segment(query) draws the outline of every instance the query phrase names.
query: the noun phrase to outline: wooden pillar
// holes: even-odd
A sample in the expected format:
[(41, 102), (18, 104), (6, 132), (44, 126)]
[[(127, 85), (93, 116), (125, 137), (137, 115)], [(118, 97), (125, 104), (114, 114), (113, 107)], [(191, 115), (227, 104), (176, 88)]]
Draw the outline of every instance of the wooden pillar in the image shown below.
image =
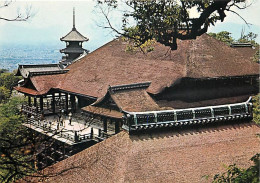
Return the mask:
[(65, 93), (65, 112), (68, 113), (68, 95), (69, 94)]
[(40, 96), (40, 110), (43, 111), (43, 96)]
[(71, 105), (71, 109), (73, 113), (76, 111), (75, 100), (75, 95), (70, 94)]
[(31, 106), (32, 105), (31, 102), (31, 98), (32, 97), (28, 96), (28, 105)]
[(90, 139), (93, 139), (94, 132), (92, 127), (91, 130)]
[(34, 107), (38, 106), (37, 105), (37, 99), (38, 98), (34, 97)]
[(53, 93), (52, 96), (52, 104), (51, 102), (52, 108), (52, 112), (55, 113), (55, 93)]
[(77, 97), (78, 99), (78, 108), (81, 108), (82, 106), (81, 97)]
[(115, 120), (115, 134), (119, 133), (120, 132), (119, 121), (117, 120)]
[(106, 134), (107, 132), (107, 118), (104, 118), (103, 121), (103, 130)]

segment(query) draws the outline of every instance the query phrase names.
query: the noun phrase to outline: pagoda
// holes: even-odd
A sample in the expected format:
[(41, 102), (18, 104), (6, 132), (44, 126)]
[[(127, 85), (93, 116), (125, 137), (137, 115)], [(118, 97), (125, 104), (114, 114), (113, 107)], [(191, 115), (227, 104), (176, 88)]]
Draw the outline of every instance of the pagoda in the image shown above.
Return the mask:
[(73, 62), (76, 59), (82, 55), (86, 55), (89, 51), (83, 48), (82, 47), (82, 43), (89, 40), (88, 38), (83, 36), (82, 34), (78, 32), (75, 26), (75, 9), (73, 9), (73, 27), (71, 31), (66, 35), (64, 37), (60, 38), (61, 41), (65, 41), (66, 43), (66, 48), (60, 50), (60, 52), (65, 54), (67, 56), (63, 56), (61, 61), (59, 62), (66, 67), (67, 66)]

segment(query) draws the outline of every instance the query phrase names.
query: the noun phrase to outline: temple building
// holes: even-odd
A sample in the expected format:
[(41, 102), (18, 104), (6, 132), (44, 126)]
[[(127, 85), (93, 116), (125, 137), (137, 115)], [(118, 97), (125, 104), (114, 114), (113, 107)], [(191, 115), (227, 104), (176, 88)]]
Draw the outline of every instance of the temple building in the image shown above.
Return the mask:
[[(17, 75), (23, 76), (23, 81), (15, 89), (27, 97), (28, 102), (22, 106), (22, 111), (27, 117), (26, 126), (40, 133), (47, 133), (46, 126), (43, 121), (51, 117), (69, 119), (77, 119), (78, 127), (73, 120), (74, 127), (70, 126), (68, 132), (60, 133), (55, 137), (58, 142), (77, 149), (69, 155), (77, 154), (64, 161), (53, 166), (59, 170), (63, 166), (67, 167), (74, 163), (83, 164), (78, 159), (83, 159), (87, 166), (91, 166), (90, 171), (85, 170), (78, 174), (72, 170), (65, 177), (70, 182), (77, 180), (76, 175), (80, 175), (79, 180), (94, 181), (94, 167), (105, 173), (96, 180), (104, 181), (106, 175), (116, 182), (131, 182), (135, 181), (162, 182), (181, 180), (181, 167), (188, 166), (194, 167), (200, 163), (204, 173), (217, 173), (221, 168), (209, 170), (216, 162), (212, 161), (211, 156), (222, 158), (224, 163), (231, 163), (240, 159), (242, 164), (255, 153), (259, 144), (255, 136), (260, 129), (257, 125), (251, 123), (252, 117), (252, 109), (251, 96), (258, 93), (259, 65), (251, 60), (252, 54), (256, 51), (252, 46), (235, 44), (231, 47), (205, 34), (194, 40), (178, 40), (178, 50), (171, 51), (168, 47), (156, 42), (152, 46), (154, 51), (127, 50), (127, 46), (132, 43), (122, 38), (115, 39), (94, 51), (85, 55), (81, 44), (88, 39), (80, 34), (75, 27), (75, 13), (72, 31), (60, 39), (66, 42), (67, 48), (60, 50), (67, 55), (60, 64), (34, 65), (19, 65)], [(100, 152), (100, 157), (95, 165), (90, 165), (96, 152)], [(188, 173), (191, 179), (196, 176), (195, 182), (200, 181), (198, 176), (202, 176), (199, 171), (193, 176), (190, 169)], [(194, 152), (200, 154), (198, 159), (192, 160), (188, 152)], [(48, 166), (58, 161), (50, 156)], [(160, 159), (161, 155), (169, 158), (168, 164)], [(88, 147), (88, 143), (97, 144), (81, 152), (84, 148)], [(251, 55), (242, 48), (250, 50)], [(245, 141), (252, 142), (252, 147)], [(111, 173), (110, 168), (117, 171)], [(108, 166), (106, 171), (103, 166)], [(183, 148), (187, 149), (184, 154)], [(111, 159), (108, 163), (106, 158)], [(53, 178), (54, 183), (58, 180)], [(214, 151), (219, 148), (219, 152)]]
[(89, 40), (89, 39), (78, 32), (75, 26), (75, 9), (73, 9), (73, 27), (71, 31), (66, 35), (64, 37), (60, 38), (61, 41), (65, 41), (66, 45), (66, 48), (60, 50), (60, 52), (65, 54), (67, 56), (62, 57), (62, 60), (59, 62), (63, 65), (66, 66), (70, 64), (76, 59), (82, 55), (86, 55), (89, 51), (83, 48), (82, 47), (83, 42), (85, 42)]

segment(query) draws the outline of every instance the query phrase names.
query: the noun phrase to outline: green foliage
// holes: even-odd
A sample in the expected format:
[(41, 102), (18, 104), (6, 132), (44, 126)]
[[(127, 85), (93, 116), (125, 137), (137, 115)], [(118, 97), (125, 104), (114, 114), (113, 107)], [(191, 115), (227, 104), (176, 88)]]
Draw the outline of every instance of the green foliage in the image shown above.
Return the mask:
[[(177, 49), (177, 39), (185, 40), (188, 39), (193, 39), (207, 32), (209, 26), (214, 24), (218, 21), (223, 21), (226, 16), (225, 11), (230, 11), (230, 7), (235, 6), (241, 8), (245, 7), (239, 7), (240, 3), (244, 3), (246, 2), (227, 0), (228, 1), (205, 0), (201, 1), (175, 0), (164, 0), (160, 1), (156, 0), (124, 0), (125, 4), (132, 10), (128, 11), (125, 11), (122, 21), (122, 28), (124, 32), (120, 34), (135, 41), (134, 46), (138, 47), (150, 40), (155, 40), (169, 47), (173, 50)], [(106, 4), (110, 9), (117, 8), (120, 3), (116, 0), (97, 0), (98, 4)], [(198, 18), (192, 18), (190, 12), (195, 9), (199, 15)], [(128, 27), (131, 20), (136, 22), (134, 31)], [(119, 33), (111, 24), (108, 19), (107, 15), (105, 15), (110, 28), (118, 33)]]
[(24, 99), (20, 97), (12, 97), (5, 103), (0, 104), (0, 134), (3, 135), (8, 132), (12, 133), (13, 130), (15, 130), (15, 128), (20, 126), (23, 118), (20, 114), (20, 110), (22, 102), (24, 102)]
[(241, 38), (239, 39), (238, 40), (239, 43), (250, 43), (255, 46), (257, 46), (258, 45), (255, 40), (258, 35), (252, 32), (249, 32), (249, 33), (245, 35), (241, 35)]
[(18, 82), (21, 78), (14, 75), (16, 74), (8, 72), (6, 69), (0, 69), (0, 103), (1, 103), (8, 100), (7, 99), (11, 96), (11, 92), (14, 86), (16, 86)]
[[(243, 35), (237, 40), (236, 40), (230, 36), (231, 34), (230, 32), (226, 31), (221, 31), (223, 32), (215, 33), (209, 33), (207, 34), (221, 41), (226, 43), (228, 45), (232, 45), (230, 44), (234, 42), (243, 43), (251, 43), (253, 46), (258, 48), (259, 46), (259, 45), (255, 40), (257, 36), (258, 35), (252, 32), (247, 33), (249, 34)], [(255, 62), (259, 63), (259, 48), (254, 55), (253, 60)]]
[(258, 124), (260, 124), (260, 94), (257, 95), (252, 98), (253, 106), (253, 121)]
[(10, 90), (9, 90), (3, 86), (0, 86), (0, 103), (2, 103), (2, 102), (7, 100), (10, 96)]
[(259, 63), (260, 63), (260, 58), (259, 51), (259, 47), (255, 54), (253, 58), (253, 61)]
[[(153, 45), (155, 44), (155, 40), (154, 39), (152, 40), (148, 40), (144, 43), (142, 45), (139, 41), (132, 41), (125, 37), (122, 38), (126, 41), (129, 41), (129, 44), (127, 44), (126, 49), (127, 52), (135, 52), (138, 48), (140, 48), (143, 53), (147, 53), (153, 51), (154, 49)], [(138, 40), (139, 36), (134, 35), (134, 34), (132, 35), (132, 33), (136, 31), (137, 30), (136, 27), (130, 27), (132, 28), (127, 28), (128, 33), (129, 32), (132, 32), (131, 35), (132, 36), (135, 36), (137, 39)], [(136, 45), (141, 45), (138, 47), (139, 46)]]
[(0, 76), (0, 86), (3, 86), (11, 91), (12, 91), (12, 88), (17, 85), (17, 84), (20, 79), (20, 78), (14, 75), (13, 73), (5, 72), (6, 73), (2, 73)]
[(0, 69), (0, 74), (8, 72), (8, 70), (6, 69)]
[(20, 178), (24, 175), (33, 172), (33, 166), (32, 161), (33, 163), (32, 155), (23, 153), (22, 149), (26, 147), (30, 146), (31, 142), (30, 137), (30, 131), (22, 126), (23, 117), (20, 113), (20, 106), (24, 101), (24, 99), (19, 97), (12, 97), (5, 103), (0, 104), (0, 182), (10, 182)]
[(251, 162), (252, 160), (254, 163), (253, 165), (246, 169), (243, 169), (236, 166), (236, 164), (235, 164), (228, 166), (227, 171), (221, 174), (218, 174), (214, 176), (214, 178), (213, 183), (254, 183), (258, 183), (259, 181), (259, 170), (260, 154), (257, 154), (251, 158)]
[(230, 37), (231, 33), (227, 31), (222, 31), (218, 33), (209, 33), (210, 36), (214, 37), (214, 38), (223, 42), (227, 44), (227, 45), (231, 45), (231, 43), (235, 41), (234, 40), (231, 36)]

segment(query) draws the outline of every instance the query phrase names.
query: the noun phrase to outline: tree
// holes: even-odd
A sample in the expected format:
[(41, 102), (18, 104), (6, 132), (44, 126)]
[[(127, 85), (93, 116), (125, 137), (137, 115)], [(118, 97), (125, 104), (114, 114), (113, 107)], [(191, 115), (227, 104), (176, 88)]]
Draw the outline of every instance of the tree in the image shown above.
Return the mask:
[(221, 174), (218, 174), (214, 176), (214, 178), (213, 183), (233, 182), (236, 183), (259, 183), (259, 172), (260, 158), (260, 154), (255, 154), (251, 159), (254, 163), (253, 165), (246, 169), (243, 169), (236, 166), (236, 164), (235, 164), (228, 166), (227, 171)]
[(249, 34), (244, 35), (242, 31), (241, 37), (238, 39), (238, 42), (243, 43), (250, 43), (254, 45), (255, 46), (257, 46), (258, 45), (255, 40), (258, 35), (252, 32), (247, 33)]
[[(124, 3), (129, 7), (130, 11), (125, 11), (122, 21), (122, 28), (123, 32), (121, 32), (115, 28), (113, 26), (109, 19), (109, 11), (105, 11), (101, 8), (102, 12), (106, 19), (108, 24), (105, 28), (110, 28), (120, 35), (134, 40), (136, 46), (138, 47), (150, 40), (154, 39), (162, 44), (169, 47), (173, 50), (177, 49), (177, 39), (185, 40), (189, 39), (193, 39), (207, 32), (209, 26), (214, 24), (218, 21), (224, 21), (227, 11), (240, 15), (231, 9), (234, 6), (240, 9), (244, 9), (248, 6), (244, 0), (224, 0), (220, 1), (216, 0), (191, 1), (185, 0), (160, 0), (162, 1), (150, 0), (146, 1), (140, 0), (125, 0)], [(105, 4), (109, 7), (108, 10), (117, 9), (119, 4), (117, 0), (103, 0), (105, 1), (97, 0), (100, 7)], [(196, 9), (199, 15), (197, 18), (193, 18), (190, 12), (194, 9)], [(135, 26), (129, 26), (129, 22), (130, 18), (135, 21)]]
[(255, 96), (254, 96), (252, 101), (253, 105), (253, 121), (258, 124), (260, 124), (260, 94), (259, 94)]
[(7, 100), (10, 96), (10, 90), (9, 90), (5, 87), (4, 86), (0, 86), (0, 103), (2, 103), (2, 102)]
[[(27, 7), (25, 13), (22, 13), (18, 10), (16, 15), (12, 16), (14, 17), (10, 17), (0, 16), (0, 20), (9, 21), (25, 21), (29, 19), (32, 15), (31, 12), (31, 7)], [(6, 8), (10, 7), (13, 2), (12, 0), (4, 0), (6, 1), (1, 1), (0, 4), (0, 9), (5, 8)]]
[[(22, 125), (26, 117), (20, 114), (20, 108), (25, 99), (18, 97), (12, 97), (5, 103), (0, 104), (0, 182), (12, 182), (16, 180), (20, 179), (25, 176), (30, 176), (37, 171), (36, 162), (37, 162), (36, 155), (42, 151), (39, 147), (46, 143), (52, 143), (52, 136), (44, 136), (29, 129)], [(49, 175), (39, 174), (37, 176), (47, 176)], [(53, 136), (58, 133), (53, 132)], [(46, 148), (50, 148), (47, 145)]]
[(227, 45), (231, 45), (232, 42), (233, 44), (234, 40), (231, 36), (230, 37), (231, 33), (227, 31), (222, 31), (218, 33), (209, 33), (210, 36), (214, 37), (214, 38), (226, 43)]
[(20, 77), (18, 77), (14, 75), (14, 73), (5, 72), (5, 73), (0, 74), (0, 86), (3, 86), (11, 91), (12, 91), (12, 88), (17, 85), (18, 81), (22, 78)]
[(8, 72), (8, 70), (6, 69), (0, 69), (0, 74)]

